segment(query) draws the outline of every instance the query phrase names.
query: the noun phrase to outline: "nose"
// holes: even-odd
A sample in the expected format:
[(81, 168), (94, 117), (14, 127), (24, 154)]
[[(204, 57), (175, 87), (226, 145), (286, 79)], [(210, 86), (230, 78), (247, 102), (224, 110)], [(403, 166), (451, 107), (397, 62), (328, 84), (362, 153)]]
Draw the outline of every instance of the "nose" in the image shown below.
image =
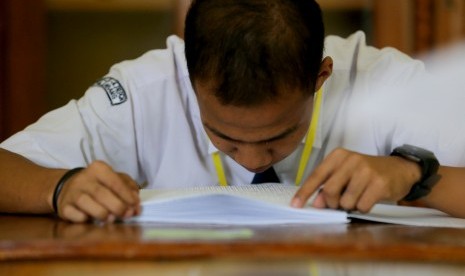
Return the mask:
[(248, 170), (254, 172), (259, 172), (263, 171), (272, 165), (273, 159), (272, 150), (264, 145), (260, 145), (248, 144), (246, 145), (242, 145), (237, 147), (234, 155), (234, 160)]

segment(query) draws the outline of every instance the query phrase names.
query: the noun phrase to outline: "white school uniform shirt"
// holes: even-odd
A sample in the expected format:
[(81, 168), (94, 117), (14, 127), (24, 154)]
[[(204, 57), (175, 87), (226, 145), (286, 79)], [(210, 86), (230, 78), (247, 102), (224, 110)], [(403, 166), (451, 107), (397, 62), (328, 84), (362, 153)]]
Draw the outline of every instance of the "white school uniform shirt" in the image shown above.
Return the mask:
[[(3, 142), (1, 147), (17, 153), (43, 166), (55, 168), (70, 168), (89, 165), (93, 160), (104, 160), (116, 170), (129, 174), (133, 179), (149, 188), (157, 188), (218, 185), (218, 179), (211, 155), (217, 150), (207, 137), (202, 125), (196, 98), (189, 79), (184, 53), (184, 43), (179, 37), (172, 36), (167, 39), (167, 49), (150, 51), (137, 59), (116, 64), (99, 84), (89, 88), (83, 97), (45, 115), (35, 123)], [(464, 145), (450, 157), (451, 151), (440, 152), (444, 137), (427, 137), (434, 132), (422, 123), (423, 117), (410, 116), (408, 120), (396, 115), (400, 99), (372, 89), (375, 84), (401, 84), (425, 70), (422, 64), (393, 49), (379, 50), (366, 46), (364, 33), (358, 32), (345, 39), (329, 35), (325, 42), (325, 55), (334, 58), (333, 74), (324, 85), (320, 118), (317, 133), (304, 178), (337, 146), (372, 155), (388, 155), (394, 147), (406, 143), (425, 147), (436, 152), (441, 162), (464, 165)], [(250, 183), (254, 174), (246, 170), (229, 157), (221, 154), (228, 185), (246, 185)], [(282, 182), (294, 184), (304, 142), (292, 154), (274, 166)]]

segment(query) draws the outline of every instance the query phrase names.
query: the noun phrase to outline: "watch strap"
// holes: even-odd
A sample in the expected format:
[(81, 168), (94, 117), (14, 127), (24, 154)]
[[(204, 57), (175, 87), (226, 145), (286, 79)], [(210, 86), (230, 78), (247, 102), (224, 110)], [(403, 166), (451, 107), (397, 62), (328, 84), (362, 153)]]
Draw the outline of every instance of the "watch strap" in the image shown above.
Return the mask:
[(439, 166), (439, 162), (431, 151), (417, 147), (409, 145), (403, 145), (403, 146), (395, 148), (391, 155), (392, 156), (398, 156), (413, 162), (415, 162), (420, 166), (421, 170), (421, 177), (419, 181), (414, 184), (408, 194), (404, 198), (405, 201), (413, 201), (423, 197), (430, 193), (432, 187), (436, 184), (440, 177), (437, 173)]

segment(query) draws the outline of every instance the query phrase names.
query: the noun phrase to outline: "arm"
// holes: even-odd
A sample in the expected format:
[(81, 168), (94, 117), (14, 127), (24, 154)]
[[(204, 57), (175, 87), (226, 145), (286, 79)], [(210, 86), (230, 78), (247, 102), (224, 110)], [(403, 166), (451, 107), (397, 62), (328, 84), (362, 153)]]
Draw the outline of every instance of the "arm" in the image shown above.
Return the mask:
[(465, 200), (464, 202), (465, 194), (465, 168), (455, 167), (450, 167), (440, 166), (438, 173), (441, 177), (440, 181), (433, 187), (430, 194), (419, 201), (427, 206), (438, 209), (451, 215), (457, 217), (465, 218)]
[[(138, 188), (135, 181), (128, 175), (114, 171), (113, 167), (125, 172), (139, 181), (143, 181), (139, 174), (132, 107), (129, 101), (113, 106), (102, 86), (93, 85), (80, 100), (72, 100), (66, 105), (45, 114), (37, 122), (1, 143), (0, 154), (0, 212), (21, 213), (53, 213), (52, 198), (57, 183), (69, 168), (87, 166), (84, 170), (79, 171), (66, 181), (58, 197), (58, 214), (61, 218), (76, 222), (85, 221), (92, 218), (107, 221), (120, 217), (126, 217), (139, 212)], [(115, 73), (119, 77), (124, 78)]]
[[(417, 164), (399, 157), (389, 156), (382, 156), (378, 157), (361, 154), (342, 149), (336, 149), (322, 162), (308, 178), (296, 194), (292, 202), (293, 207), (302, 207), (311, 195), (321, 187), (319, 192), (312, 206), (320, 208), (328, 207), (367, 212), (378, 202), (385, 200), (398, 201), (405, 197), (410, 190), (413, 184), (419, 180), (421, 175), (420, 168)], [(438, 209), (457, 217), (465, 217), (465, 203), (463, 199), (465, 195), (465, 188), (462, 184), (465, 174), (465, 168), (440, 167), (439, 172), (441, 179), (433, 188), (429, 195), (421, 199), (422, 203), (429, 207)]]
[[(61, 218), (75, 222), (82, 222), (92, 218), (110, 222), (119, 217), (128, 217), (140, 213), (138, 190), (136, 183), (127, 175), (115, 172), (104, 162), (96, 161), (77, 174), (68, 179), (58, 198), (58, 214)], [(66, 171), (65, 169), (51, 169), (39, 166), (21, 156), (0, 148), (0, 195), (0, 212), (17, 213), (35, 213), (44, 214), (53, 212), (52, 201), (53, 194), (56, 184)]]

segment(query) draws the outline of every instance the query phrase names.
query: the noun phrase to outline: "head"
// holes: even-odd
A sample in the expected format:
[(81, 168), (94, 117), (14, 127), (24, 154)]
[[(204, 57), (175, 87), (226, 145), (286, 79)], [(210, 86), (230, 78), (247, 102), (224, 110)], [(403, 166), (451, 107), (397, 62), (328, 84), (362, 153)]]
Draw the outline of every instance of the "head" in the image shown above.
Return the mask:
[(185, 31), (185, 51), (190, 78), (196, 92), (203, 122), (208, 135), (217, 148), (229, 155), (246, 168), (252, 171), (261, 171), (289, 155), (298, 145), (307, 131), (311, 118), (313, 94), (330, 74), (331, 59), (322, 62), (324, 35), (321, 11), (317, 3), (311, 0), (194, 0), (186, 18)]

